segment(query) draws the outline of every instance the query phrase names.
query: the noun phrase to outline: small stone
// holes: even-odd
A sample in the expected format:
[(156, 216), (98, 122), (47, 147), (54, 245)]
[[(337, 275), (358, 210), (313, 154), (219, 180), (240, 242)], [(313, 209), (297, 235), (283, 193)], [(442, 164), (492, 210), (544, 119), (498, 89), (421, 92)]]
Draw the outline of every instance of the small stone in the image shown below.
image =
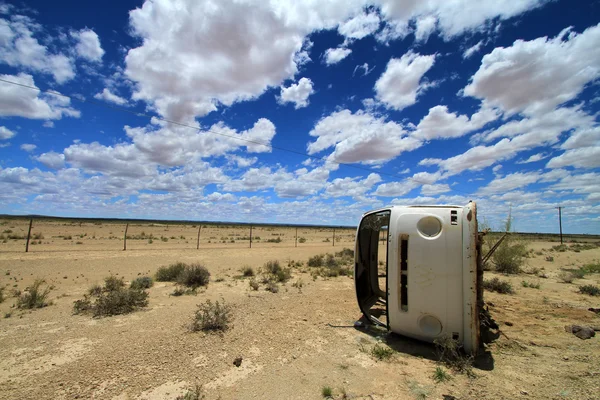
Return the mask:
[(509, 321), (505, 321), (505, 325), (509, 326), (513, 326), (514, 324), (513, 323)]
[(563, 360), (568, 361), (569, 359), (569, 357), (568, 356), (564, 356), (563, 359)]
[(243, 359), (244, 358), (240, 356), (234, 359), (236, 360), (233, 361), (233, 365), (237, 366), (235, 367), (240, 367)]
[(523, 395), (528, 395), (528, 392), (524, 390), (522, 390), (519, 392)]

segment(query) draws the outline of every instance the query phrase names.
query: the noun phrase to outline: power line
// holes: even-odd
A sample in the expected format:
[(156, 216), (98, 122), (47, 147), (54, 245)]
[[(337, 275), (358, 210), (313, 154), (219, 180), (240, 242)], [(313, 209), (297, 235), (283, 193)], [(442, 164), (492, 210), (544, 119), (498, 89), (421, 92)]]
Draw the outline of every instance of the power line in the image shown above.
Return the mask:
[[(201, 132), (209, 132), (214, 134), (232, 139), (254, 144), (261, 145), (269, 148), (294, 154), (321, 161), (327, 161), (327, 157), (320, 157), (292, 149), (286, 148), (255, 140), (247, 139), (218, 132), (209, 129), (203, 130), (193, 126), (184, 123), (153, 115), (141, 112), (137, 112), (118, 105), (109, 104), (87, 98), (81, 98), (78, 96), (69, 96), (53, 90), (43, 90), (37, 87), (15, 82), (0, 78), (0, 81), (9, 84), (36, 91), (66, 98), (84, 103), (95, 104), (109, 109), (131, 114), (140, 117), (154, 118), (154, 119), (175, 125), (195, 130)], [(430, 185), (431, 183), (419, 180), (412, 177), (402, 177), (398, 175), (365, 167), (359, 165), (340, 162), (333, 160), (329, 160), (331, 163), (356, 169), (402, 180), (406, 179), (424, 185)], [(448, 187), (452, 191), (472, 195), (468, 192)]]

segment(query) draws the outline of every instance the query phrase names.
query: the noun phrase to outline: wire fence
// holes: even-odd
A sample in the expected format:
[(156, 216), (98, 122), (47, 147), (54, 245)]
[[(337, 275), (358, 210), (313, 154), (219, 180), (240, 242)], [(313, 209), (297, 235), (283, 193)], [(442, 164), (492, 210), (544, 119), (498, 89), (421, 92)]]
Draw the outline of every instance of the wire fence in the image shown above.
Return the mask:
[(0, 221), (0, 251), (23, 251), (28, 252), (61, 251), (165, 250), (180, 249), (297, 247), (354, 247), (355, 228), (341, 227), (322, 227), (262, 225), (210, 224), (143, 222), (55, 220), (42, 219), (38, 220), (19, 219), (13, 218)]

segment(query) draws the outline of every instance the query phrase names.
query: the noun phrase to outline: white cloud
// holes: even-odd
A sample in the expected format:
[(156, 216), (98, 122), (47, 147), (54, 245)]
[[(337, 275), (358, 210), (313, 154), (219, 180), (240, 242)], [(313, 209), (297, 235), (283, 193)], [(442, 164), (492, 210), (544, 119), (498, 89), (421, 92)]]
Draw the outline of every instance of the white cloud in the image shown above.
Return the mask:
[(230, 162), (228, 163), (236, 164), (238, 168), (245, 168), (255, 164), (258, 160), (258, 158), (256, 157), (244, 157), (236, 155), (226, 155), (226, 159)]
[(31, 152), (35, 150), (37, 147), (36, 145), (32, 144), (25, 143), (20, 146), (20, 148), (23, 150), (27, 152)]
[(296, 109), (308, 106), (308, 97), (314, 93), (312, 81), (308, 78), (303, 77), (299, 80), (297, 84), (293, 84), (286, 88), (281, 87), (281, 93), (278, 101), (282, 104), (290, 102), (294, 103)]
[(427, 42), (429, 37), (436, 29), (437, 18), (431, 15), (420, 18), (418, 18), (416, 22), (415, 40), (418, 42)]
[(79, 31), (71, 31), (71, 36), (76, 39), (77, 43), (75, 48), (79, 57), (95, 62), (100, 62), (105, 52), (102, 48), (100, 42), (98, 35), (92, 29), (83, 29)]
[[(75, 143), (64, 150), (65, 161), (75, 167), (83, 169), (89, 173), (99, 173), (116, 177), (145, 177), (155, 175), (158, 166), (170, 167), (196, 166), (201, 158), (225, 155), (228, 153), (245, 147), (247, 152), (259, 153), (271, 151), (269, 144), (275, 134), (275, 127), (269, 120), (259, 119), (251, 128), (240, 132), (228, 127), (221, 122), (213, 125), (207, 130), (196, 130), (164, 123), (157, 128), (152, 126), (141, 128), (125, 127), (126, 134), (131, 139), (131, 143), (120, 143), (113, 146), (106, 146), (97, 142), (89, 143)], [(150, 183), (156, 187), (164, 187), (168, 185), (167, 178), (172, 175), (164, 174), (160, 178)], [(176, 182), (184, 177), (178, 176)]]
[(452, 190), (448, 184), (430, 184), (426, 185), (423, 185), (421, 189), (421, 194), (425, 196), (432, 196), (440, 194), (449, 192)]
[(572, 131), (570, 136), (561, 146), (562, 149), (574, 149), (584, 147), (600, 146), (600, 125), (592, 128), (586, 129), (580, 129)]
[(364, 12), (337, 26), (339, 34), (349, 39), (361, 39), (372, 34), (379, 29), (380, 21), (379, 17), (376, 12), (369, 13)]
[(15, 136), (17, 134), (4, 126), (0, 126), (0, 140), (6, 140), (11, 138)]
[(529, 41), (516, 40), (511, 47), (504, 48), (499, 47), (483, 57), (481, 67), (473, 76), (470, 84), (465, 87), (464, 94), (482, 99), (491, 105), (499, 107), (509, 114), (522, 112), (528, 115), (542, 114), (551, 111), (560, 104), (576, 98), (581, 92), (586, 84), (600, 77), (600, 53), (596, 49), (600, 48), (600, 25), (586, 29), (583, 33), (578, 34), (567, 29), (560, 33), (556, 38), (550, 39), (544, 37)]
[(47, 167), (54, 169), (60, 169), (64, 167), (65, 162), (65, 158), (64, 154), (60, 154), (52, 151), (47, 153), (44, 153), (37, 157), (34, 158)]
[(552, 158), (546, 165), (547, 168), (559, 168), (567, 166), (572, 166), (576, 168), (595, 168), (600, 167), (600, 146), (596, 146), (592, 147), (584, 147), (565, 151), (562, 155)]
[(416, 103), (418, 95), (422, 93), (428, 86), (421, 82), (424, 75), (433, 65), (435, 61), (435, 55), (421, 55), (417, 53), (408, 52), (399, 59), (393, 58), (388, 62), (385, 72), (380, 76), (375, 85), (375, 90), (377, 95), (377, 99), (384, 103), (387, 107), (397, 110), (401, 110)]
[(353, 177), (339, 178), (335, 179), (327, 184), (325, 190), (326, 195), (333, 197), (341, 197), (348, 196), (356, 198), (362, 196), (373, 187), (373, 186), (381, 181), (381, 177), (377, 173), (372, 173), (362, 180)]
[(34, 35), (42, 32), (42, 28), (31, 19), (21, 15), (14, 15), (11, 20), (8, 20), (0, 18), (0, 61), (13, 67), (22, 68), (32, 71), (52, 75), (55, 81), (59, 83), (67, 82), (75, 77), (75, 72), (73, 61), (65, 55), (60, 53), (53, 54), (48, 51), (48, 47), (41, 45)]
[(422, 141), (408, 136), (408, 132), (401, 125), (366, 112), (360, 111), (354, 114), (348, 110), (341, 110), (321, 119), (309, 134), (318, 139), (308, 144), (308, 153), (312, 155), (332, 147), (335, 148), (329, 159), (345, 163), (361, 162), (366, 163), (378, 163), (388, 161), (404, 152), (413, 150), (421, 146)]
[(130, 12), (130, 23), (133, 33), (143, 41), (142, 45), (128, 51), (126, 58), (126, 75), (137, 84), (133, 99), (145, 101), (154, 106), (161, 115), (173, 120), (191, 123), (191, 118), (205, 115), (221, 104), (228, 106), (236, 102), (257, 98), (269, 88), (278, 86), (287, 79), (293, 78), (298, 71), (298, 63), (307, 61), (307, 55), (303, 51), (307, 35), (314, 31), (334, 28), (362, 11), (364, 0), (338, 0), (321, 6), (315, 2), (252, 1), (246, 2), (195, 0), (156, 0), (146, 2), (140, 7)]
[(112, 93), (108, 88), (104, 88), (103, 91), (94, 95), (94, 98), (105, 101), (114, 103), (119, 105), (123, 105), (127, 104), (127, 100), (124, 98)]
[(394, 38), (393, 33), (397, 33), (400, 38), (402, 32), (408, 30), (408, 23), (414, 19), (433, 18), (437, 19), (437, 28), (447, 40), (469, 31), (481, 31), (488, 28), (487, 22), (495, 18), (505, 20), (542, 5), (548, 0), (510, 0), (499, 2), (495, 0), (482, 0), (478, 1), (466, 0), (451, 1), (443, 0), (415, 1), (377, 0), (384, 18), (392, 23), (390, 37)]
[(330, 48), (325, 51), (324, 55), (326, 64), (329, 65), (337, 64), (345, 58), (353, 51), (347, 48), (340, 47), (338, 48)]
[(488, 195), (508, 192), (512, 190), (524, 187), (536, 182), (541, 178), (539, 172), (534, 171), (523, 173), (519, 172), (507, 175), (504, 177), (494, 179), (487, 185), (479, 190), (479, 193), (483, 195)]
[(466, 59), (470, 58), (471, 56), (480, 51), (483, 46), (483, 40), (480, 40), (479, 42), (465, 50), (463, 53), (463, 58)]
[(428, 115), (423, 118), (418, 125), (416, 131), (412, 134), (416, 137), (424, 140), (456, 138), (462, 136), (467, 133), (481, 128), (488, 123), (497, 119), (499, 115), (495, 110), (487, 109), (482, 109), (475, 113), (469, 118), (465, 115), (459, 115), (449, 112), (447, 106), (438, 105), (430, 109)]
[(54, 122), (52, 121), (46, 121), (43, 123), (43, 127), (48, 128), (53, 128), (54, 126)]
[(544, 159), (548, 157), (549, 155), (545, 153), (538, 153), (530, 156), (528, 159), (524, 160), (517, 161), (516, 164), (524, 164), (536, 162)]
[(403, 196), (407, 194), (414, 189), (420, 186), (420, 184), (414, 181), (407, 179), (399, 182), (384, 183), (378, 186), (374, 193), (375, 196), (388, 197), (396, 197)]
[[(21, 87), (3, 82), (0, 82), (0, 116), (16, 116), (34, 119), (59, 119), (64, 116), (79, 117), (80, 112), (68, 106), (70, 105), (70, 99), (65, 97), (54, 95), (41, 93), (31, 89)], [(36, 87), (32, 76), (27, 74), (22, 73), (18, 75), (0, 75), (2, 79), (28, 86)]]
[(374, 70), (375, 66), (369, 69), (369, 65), (368, 63), (364, 63), (364, 64), (356, 66), (353, 72), (353, 76), (356, 74), (357, 70), (362, 69), (363, 71), (363, 75), (361, 76), (366, 76), (368, 75)]

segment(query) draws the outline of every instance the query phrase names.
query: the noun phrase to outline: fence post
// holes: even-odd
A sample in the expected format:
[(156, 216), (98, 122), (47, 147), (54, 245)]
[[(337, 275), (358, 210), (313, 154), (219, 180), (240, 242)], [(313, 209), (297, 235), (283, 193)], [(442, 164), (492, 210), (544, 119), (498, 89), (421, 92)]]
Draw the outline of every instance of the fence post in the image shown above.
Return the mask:
[(297, 247), (297, 241), (298, 237), (297, 236), (298, 229), (296, 226), (295, 233), (295, 247)]
[(250, 234), (249, 247), (252, 248), (252, 225), (250, 225)]
[(126, 244), (127, 236), (128, 226), (128, 222), (126, 225), (124, 236), (124, 244), (123, 251), (126, 251)]
[(197, 249), (199, 249), (200, 239), (201, 229), (202, 225), (200, 224), (199, 226), (197, 238)]
[(30, 219), (30, 222), (27, 237), (26, 246), (26, 250), (24, 251), (28, 252), (30, 237), (32, 227), (32, 223), (33, 219)]

